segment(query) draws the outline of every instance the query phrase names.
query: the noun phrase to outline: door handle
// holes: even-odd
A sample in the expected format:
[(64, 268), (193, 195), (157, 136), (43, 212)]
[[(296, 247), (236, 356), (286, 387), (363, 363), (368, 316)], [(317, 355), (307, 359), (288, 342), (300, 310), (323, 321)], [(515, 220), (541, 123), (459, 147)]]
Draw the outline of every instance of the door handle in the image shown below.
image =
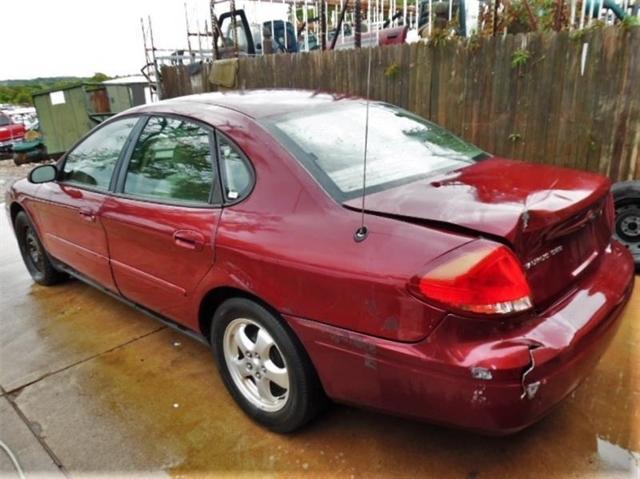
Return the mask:
[(205, 241), (205, 237), (201, 233), (191, 230), (179, 230), (174, 233), (173, 238), (176, 245), (181, 247), (187, 249), (198, 251), (202, 249), (204, 245)]
[(89, 208), (80, 208), (79, 211), (80, 216), (86, 221), (93, 222), (95, 222), (96, 218), (96, 212), (93, 210)]

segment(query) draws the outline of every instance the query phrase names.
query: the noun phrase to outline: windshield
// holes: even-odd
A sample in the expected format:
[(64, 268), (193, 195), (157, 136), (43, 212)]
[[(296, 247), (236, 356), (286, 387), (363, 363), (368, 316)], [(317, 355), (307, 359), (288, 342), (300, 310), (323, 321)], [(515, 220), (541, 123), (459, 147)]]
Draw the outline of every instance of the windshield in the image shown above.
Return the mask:
[[(399, 108), (380, 103), (371, 103), (369, 109), (366, 185), (368, 192), (379, 191), (430, 176), (438, 172), (451, 170), (463, 167), (487, 156), (482, 150), (465, 142), (448, 131), (438, 126)], [(362, 195), (366, 102), (351, 102), (303, 113), (299, 112), (268, 118), (268, 126), (281, 141), (304, 165), (336, 200), (341, 202)]]

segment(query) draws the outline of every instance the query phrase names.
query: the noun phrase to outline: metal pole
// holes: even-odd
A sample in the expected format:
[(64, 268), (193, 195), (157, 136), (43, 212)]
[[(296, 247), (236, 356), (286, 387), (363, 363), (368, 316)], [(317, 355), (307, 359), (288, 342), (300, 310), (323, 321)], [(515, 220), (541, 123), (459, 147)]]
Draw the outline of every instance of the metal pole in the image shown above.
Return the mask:
[(148, 66), (149, 62), (149, 58), (147, 44), (147, 36), (144, 25), (144, 21), (142, 17), (141, 16), (140, 20), (143, 39), (143, 43), (145, 56), (145, 60)]
[(234, 13), (236, 9), (235, 6), (235, 0), (230, 0), (230, 10), (232, 14), (231, 18), (232, 20), (233, 39), (235, 56), (238, 57), (238, 41), (237, 34), (238, 36), (237, 27), (237, 19), (235, 13)]
[(576, 13), (576, 0), (571, 0), (570, 15), (569, 29), (571, 32), (574, 28)]
[(192, 50), (190, 38), (190, 32), (188, 14), (187, 5), (185, 1), (184, 6), (185, 16), (185, 20), (187, 36), (187, 41), (189, 53), (190, 58), (192, 58)]
[(293, 27), (294, 35), (296, 46), (295, 51), (299, 51), (298, 44), (298, 40), (297, 17), (296, 0), (293, 0), (292, 12), (293, 18)]
[(328, 35), (329, 15), (329, 7), (328, 0), (325, 0), (325, 29), (324, 34), (328, 41)]
[(152, 17), (148, 16), (148, 31), (149, 29), (151, 47), (152, 55), (153, 62), (156, 75), (156, 82), (157, 80), (158, 70), (158, 66), (155, 51), (155, 47), (152, 26), (151, 18)]
[[(348, 7), (348, 0), (342, 5), (336, 29), (336, 33), (341, 30), (344, 34), (343, 22), (346, 11)], [(334, 35), (331, 45), (331, 49), (332, 51), (335, 47), (337, 40), (337, 35)]]
[[(285, 53), (289, 52), (288, 51), (288, 42), (287, 21), (285, 20), (283, 21), (284, 41), (284, 45)], [(283, 5), (285, 5), (285, 0), (282, 0)]]
[[(210, 0), (210, 19), (211, 27), (212, 41), (213, 59), (215, 60), (220, 58), (217, 42), (219, 33), (221, 33), (218, 26), (217, 19), (214, 8), (215, 0)], [(205, 31), (207, 31), (207, 26), (205, 21)]]
[(264, 43), (264, 23), (261, 19), (259, 23), (260, 41), (260, 52), (263, 56), (265, 54)]
[(201, 33), (199, 21), (199, 19), (196, 19), (197, 36), (198, 42), (198, 46), (200, 58), (201, 62), (202, 61), (204, 60), (203, 49), (202, 51)]
[(355, 36), (354, 40), (355, 42), (355, 48), (361, 48), (361, 26), (362, 28), (361, 19), (362, 21), (361, 14), (361, 0), (355, 0)]
[[(274, 45), (277, 47), (278, 44), (276, 40), (274, 24), (274, 20), (272, 17), (271, 22), (271, 37), (272, 45)], [(273, 5), (273, 0), (270, 0), (270, 4)]]
[(326, 50), (326, 33), (327, 29), (326, 14), (326, 4), (324, 0), (320, 0), (320, 12), (321, 46), (322, 51)]
[(308, 9), (307, 0), (304, 0), (304, 6), (303, 19), (305, 27), (305, 51), (309, 52), (309, 30), (310, 32), (308, 21)]
[(345, 0), (340, 0), (340, 5), (341, 13), (339, 19), (338, 18), (338, 23), (340, 30), (341, 43), (343, 44), (344, 42), (344, 34), (345, 36), (344, 27), (344, 21), (343, 23), (344, 17), (344, 12), (343, 14)]
[(429, 15), (428, 32), (428, 36), (431, 37), (432, 32), (432, 28), (433, 20), (432, 22), (433, 16), (433, 9), (432, 0), (429, 0), (428, 6), (429, 10)]
[(586, 0), (582, 0), (581, 10), (581, 14), (579, 28), (582, 29), (584, 28), (586, 12)]

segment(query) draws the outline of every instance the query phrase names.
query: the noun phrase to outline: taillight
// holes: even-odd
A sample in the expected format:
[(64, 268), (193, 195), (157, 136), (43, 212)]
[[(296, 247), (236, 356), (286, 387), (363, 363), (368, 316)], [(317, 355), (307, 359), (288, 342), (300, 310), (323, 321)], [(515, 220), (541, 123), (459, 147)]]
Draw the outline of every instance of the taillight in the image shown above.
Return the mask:
[(507, 314), (525, 311), (532, 307), (531, 291), (520, 262), (507, 247), (479, 240), (463, 246), (445, 255), (437, 260), (422, 274), (412, 279), (410, 289), (426, 298), (455, 309), (482, 314)]

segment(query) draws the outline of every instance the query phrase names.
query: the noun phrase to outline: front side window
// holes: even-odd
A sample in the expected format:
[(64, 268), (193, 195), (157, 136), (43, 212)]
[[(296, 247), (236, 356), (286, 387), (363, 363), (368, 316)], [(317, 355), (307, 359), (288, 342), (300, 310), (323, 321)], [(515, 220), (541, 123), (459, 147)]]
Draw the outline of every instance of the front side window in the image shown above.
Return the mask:
[(100, 128), (89, 136), (68, 154), (64, 164), (63, 173), (63, 181), (71, 183), (86, 186), (102, 190), (108, 190), (113, 171), (131, 132), (139, 118), (131, 117), (112, 122)]
[[(446, 130), (399, 108), (380, 103), (371, 103), (369, 110), (367, 161), (366, 181), (368, 190), (377, 191), (430, 176), (438, 172), (451, 170), (465, 166), (488, 155), (476, 147), (465, 142)], [(267, 125), (281, 141), (339, 202), (362, 194), (365, 127), (367, 115), (365, 102), (351, 102), (305, 112), (273, 117), (266, 120)]]
[(162, 117), (151, 117), (142, 131), (133, 151), (128, 167), (124, 185), (124, 193), (135, 196), (161, 200), (194, 203), (209, 203), (216, 177), (211, 155), (209, 131), (194, 123), (181, 119)]

